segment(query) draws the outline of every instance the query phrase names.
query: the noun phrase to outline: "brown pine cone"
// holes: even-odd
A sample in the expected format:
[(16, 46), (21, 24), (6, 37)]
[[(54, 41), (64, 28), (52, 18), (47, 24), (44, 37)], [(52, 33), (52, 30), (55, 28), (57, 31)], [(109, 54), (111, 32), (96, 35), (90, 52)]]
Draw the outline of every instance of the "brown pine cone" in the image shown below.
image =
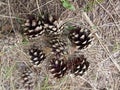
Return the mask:
[(35, 82), (34, 80), (32, 71), (28, 69), (26, 69), (22, 71), (20, 77), (21, 75), (21, 79), (20, 79), (24, 88), (26, 88), (26, 90), (32, 90), (34, 86)]
[(47, 35), (50, 35), (55, 36), (61, 34), (63, 30), (62, 31), (63, 27), (58, 25), (60, 24), (59, 23), (57, 18), (55, 17), (57, 16), (47, 14), (43, 14), (45, 15), (42, 15), (42, 19), (44, 23), (44, 27)]
[(31, 61), (33, 64), (34, 65), (38, 66), (40, 63), (46, 59), (46, 56), (44, 52), (42, 52), (44, 51), (36, 47), (31, 47), (33, 48), (29, 49), (29, 54), (31, 57)]
[(71, 73), (77, 76), (77, 75), (81, 75), (82, 76), (86, 70), (87, 70), (89, 66), (89, 62), (85, 60), (87, 59), (83, 56), (85, 55), (80, 55), (79, 57), (75, 57), (71, 60), (68, 61), (68, 67)]
[(24, 26), (24, 30), (23, 31), (24, 35), (26, 35), (30, 38), (32, 39), (33, 38), (43, 35), (45, 31), (43, 22), (41, 22), (43, 21), (39, 19), (39, 20), (34, 16), (33, 15), (29, 15), (28, 18), (23, 26)]
[(50, 41), (50, 45), (52, 49), (52, 53), (57, 56), (59, 56), (64, 55), (68, 53), (67, 51), (67, 47), (66, 43), (62, 40), (61, 40), (58, 38), (54, 38)]
[(83, 28), (78, 28), (80, 27), (76, 28), (72, 30), (70, 30), (69, 34), (69, 38), (72, 43), (76, 46), (77, 46), (78, 49), (83, 49), (87, 47), (91, 42), (93, 37), (91, 35), (91, 31), (89, 29)]
[(67, 70), (67, 63), (62, 59), (54, 58), (50, 61), (49, 70), (53, 75), (55, 78), (60, 78), (64, 76)]

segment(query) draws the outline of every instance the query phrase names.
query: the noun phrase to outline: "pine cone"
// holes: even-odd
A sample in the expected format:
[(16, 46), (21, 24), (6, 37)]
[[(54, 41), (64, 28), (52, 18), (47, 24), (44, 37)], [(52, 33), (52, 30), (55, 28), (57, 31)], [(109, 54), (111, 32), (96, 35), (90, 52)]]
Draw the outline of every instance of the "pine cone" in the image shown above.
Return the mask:
[(67, 68), (67, 66), (66, 62), (62, 59), (53, 58), (50, 62), (49, 69), (51, 73), (52, 73), (55, 78), (60, 78), (64, 76), (66, 72)]
[(58, 56), (62, 55), (67, 54), (67, 47), (65, 46), (67, 46), (65, 42), (64, 41), (59, 39), (60, 38), (53, 38), (50, 42), (51, 47), (52, 49), (52, 53)]
[(28, 70), (30, 69), (26, 69), (22, 71), (24, 72), (21, 73), (21, 81), (25, 89), (26, 88), (27, 90), (31, 90), (34, 86), (35, 82), (33, 78), (33, 74), (32, 71)]
[(82, 55), (78, 57), (75, 57), (71, 60), (68, 61), (68, 67), (71, 73), (73, 73), (75, 75), (81, 75), (82, 76), (86, 70), (87, 70), (89, 66), (89, 62), (85, 60), (87, 59), (83, 56), (85, 55)]
[(27, 19), (24, 25), (23, 24), (24, 28), (24, 31), (22, 32), (30, 38), (34, 38), (40, 36), (45, 32), (44, 27), (42, 20), (39, 19), (38, 21), (36, 17), (35, 19), (35, 16), (31, 16), (33, 15), (29, 16), (28, 17), (28, 21)]
[(85, 29), (81, 28), (76, 28), (72, 30), (70, 30), (69, 37), (70, 41), (75, 45), (76, 45), (78, 49), (82, 49), (88, 46), (91, 42), (92, 38), (90, 30), (83, 28)]
[(29, 50), (29, 54), (31, 57), (31, 61), (34, 65), (38, 65), (42, 62), (41, 61), (45, 60), (46, 57), (44, 52), (40, 49), (36, 47), (34, 47)]
[(48, 14), (44, 14), (42, 17), (42, 19), (44, 23), (44, 27), (46, 31), (47, 35), (54, 35), (52, 36), (59, 35), (61, 32), (62, 34), (62, 31), (63, 27), (61, 26), (60, 28), (58, 21), (56, 17)]

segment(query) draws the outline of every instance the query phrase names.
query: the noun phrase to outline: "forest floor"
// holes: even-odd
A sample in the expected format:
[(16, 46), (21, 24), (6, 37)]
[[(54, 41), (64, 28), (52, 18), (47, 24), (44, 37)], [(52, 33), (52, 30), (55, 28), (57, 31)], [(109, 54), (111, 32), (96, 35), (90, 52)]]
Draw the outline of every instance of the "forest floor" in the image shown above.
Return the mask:
[(43, 67), (42, 67), (45, 63), (41, 65), (40, 73), (36, 74), (33, 75), (35, 79), (37, 82), (33, 90), (120, 90), (120, 1), (118, 0), (69, 0), (71, 4), (75, 7), (75, 10), (70, 10), (66, 8), (63, 7), (60, 1), (61, 0), (0, 0), (0, 90), (26, 90), (26, 89), (20, 85), (19, 79), (19, 75), (21, 67), (24, 67), (23, 64), (27, 65), (28, 59), (29, 59), (26, 53), (27, 50), (29, 46), (30, 45), (34, 42), (39, 42), (38, 40), (34, 41), (25, 41), (23, 35), (20, 33), (23, 28), (22, 27), (23, 22), (25, 21), (28, 14), (31, 14), (38, 15), (44, 10), (45, 12), (49, 12), (50, 14), (54, 14), (59, 17), (59, 19), (63, 22), (69, 22), (75, 25), (77, 25), (89, 28), (93, 33), (95, 38), (92, 45), (89, 49), (83, 50), (80, 52), (83, 54), (88, 58), (86, 59), (90, 62), (90, 66), (89, 68), (83, 76), (79, 76), (75, 77), (70, 75), (66, 76), (59, 80), (53, 79), (49, 74), (47, 70)]

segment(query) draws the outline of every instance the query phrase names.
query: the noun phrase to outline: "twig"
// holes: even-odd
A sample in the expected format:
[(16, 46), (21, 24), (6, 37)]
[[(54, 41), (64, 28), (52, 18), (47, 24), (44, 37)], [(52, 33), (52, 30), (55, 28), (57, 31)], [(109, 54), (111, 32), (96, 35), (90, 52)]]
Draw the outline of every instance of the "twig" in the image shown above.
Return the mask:
[(96, 90), (97, 90), (94, 84), (82, 77), (81, 78), (81, 79), (90, 84), (93, 89)]
[(7, 5), (7, 4), (1, 1), (0, 2), (0, 6), (3, 5)]
[(13, 23), (13, 21), (11, 17), (12, 16), (10, 4), (10, 1), (8, 0), (9, 13), (11, 24), (14, 32), (15, 34), (15, 29)]
[(50, 0), (52, 1), (49, 1), (46, 3), (42, 5), (38, 8), (35, 9), (29, 12), (31, 13), (44, 6), (54, 1), (55, 0)]
[[(116, 59), (120, 58), (120, 51), (118, 51), (114, 53), (113, 52), (112, 56), (108, 57), (99, 63), (98, 64), (99, 67), (98, 68), (96, 74), (96, 76), (98, 76), (98, 75), (103, 64), (103, 62), (104, 64), (106, 60), (110, 60), (110, 57), (114, 57), (114, 59)], [(95, 81), (97, 81), (97, 77), (96, 77)]]
[[(104, 45), (99, 37), (100, 36), (96, 33), (94, 33), (100, 44), (103, 48), (109, 57), (111, 61), (112, 61), (119, 71), (120, 73), (120, 67), (113, 57), (113, 55), (111, 55), (111, 54), (105, 45)], [(83, 18), (89, 23), (92, 28), (93, 31), (96, 31), (98, 29), (93, 27), (95, 27), (95, 26), (87, 15), (86, 12), (83, 11), (82, 14), (84, 17)]]
[(115, 12), (118, 16), (120, 19), (120, 16), (116, 9), (115, 8), (111, 0), (109, 0), (110, 4), (113, 8)]
[(0, 17), (6, 18), (17, 19), (21, 20), (25, 20), (27, 19), (15, 17), (14, 16), (10, 16), (0, 15)]
[[(110, 16), (114, 23), (115, 22), (116, 22), (113, 17), (108, 10), (107, 10), (96, 0), (95, 0), (102, 9)], [(120, 27), (115, 23), (116, 26), (119, 31), (120, 31)]]
[(40, 9), (39, 5), (38, 0), (36, 0), (36, 3), (38, 8), (37, 8), (40, 15), (41, 11), (40, 13)]

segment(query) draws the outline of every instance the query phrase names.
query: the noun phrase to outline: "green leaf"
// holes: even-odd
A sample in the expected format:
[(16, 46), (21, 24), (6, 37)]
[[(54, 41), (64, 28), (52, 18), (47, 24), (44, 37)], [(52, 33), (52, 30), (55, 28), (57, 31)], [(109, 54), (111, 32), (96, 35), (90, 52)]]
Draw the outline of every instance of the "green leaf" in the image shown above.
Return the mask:
[(67, 30), (72, 30), (76, 28), (72, 26), (68, 26)]
[(29, 43), (29, 41), (25, 38), (23, 38), (22, 43), (22, 44), (26, 44), (25, 45)]
[(61, 0), (63, 7), (67, 8), (65, 9), (75, 10), (75, 7), (67, 0)]

